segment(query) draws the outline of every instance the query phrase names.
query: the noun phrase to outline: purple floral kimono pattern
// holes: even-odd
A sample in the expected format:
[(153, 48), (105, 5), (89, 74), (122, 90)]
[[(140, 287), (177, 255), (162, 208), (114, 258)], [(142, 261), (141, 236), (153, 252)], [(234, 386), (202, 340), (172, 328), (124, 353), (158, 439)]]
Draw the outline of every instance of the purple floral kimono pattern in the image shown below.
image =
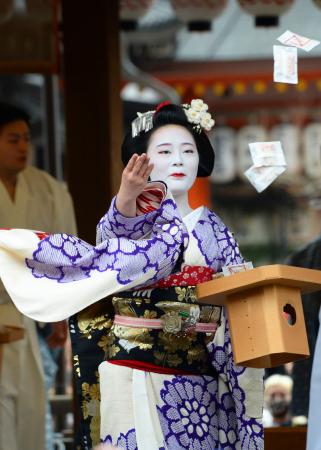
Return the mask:
[[(94, 283), (97, 278), (112, 272), (117, 291), (135, 287), (141, 289), (165, 277), (175, 271), (180, 271), (181, 264), (210, 266), (216, 272), (221, 271), (223, 266), (244, 261), (232, 233), (217, 215), (204, 207), (192, 229), (188, 229), (178, 212), (175, 202), (167, 197), (157, 210), (132, 218), (123, 217), (117, 210), (114, 199), (109, 210), (97, 225), (97, 244), (93, 246), (75, 237), (62, 234), (51, 235), (38, 243), (31, 258), (26, 258), (23, 262), (34, 280), (50, 284), (57, 294), (54, 305), (43, 305), (43, 299), (39, 297), (39, 320), (52, 321), (52, 312), (55, 307), (59, 311), (59, 302), (65, 301), (64, 286), (71, 283), (74, 288), (74, 302), (72, 307), (64, 309), (64, 313), (75, 314), (95, 301), (113, 293), (108, 291), (108, 278), (106, 278), (106, 292), (102, 291), (100, 282), (98, 295)], [(217, 373), (216, 377), (206, 375), (180, 376), (169, 376), (164, 382), (156, 405), (164, 439), (164, 448), (171, 450), (208, 450), (213, 449), (236, 450), (240, 449), (263, 450), (263, 432), (261, 420), (263, 393), (262, 373), (236, 366), (233, 361), (228, 324), (224, 316), (222, 322), (208, 348), (211, 362)], [(114, 444), (125, 450), (137, 450), (135, 429), (122, 430)], [(89, 279), (92, 284), (86, 284), (88, 291), (80, 307), (76, 298), (84, 294), (80, 281)], [(255, 392), (251, 391), (252, 377), (257, 388)], [(11, 296), (18, 306), (12, 285)], [(20, 306), (21, 311), (28, 301), (26, 297)], [(111, 442), (111, 437), (104, 436), (105, 442)], [(33, 293), (26, 294), (34, 301)], [(54, 320), (61, 320), (58, 314)]]
[[(215, 338), (207, 347), (212, 364), (217, 373), (217, 377), (204, 375), (196, 376), (174, 376), (164, 382), (159, 394), (159, 402), (156, 406), (164, 438), (164, 448), (170, 450), (212, 450), (216, 449), (233, 450), (249, 449), (254, 450), (264, 450), (262, 420), (261, 419), (263, 396), (263, 371), (234, 365), (228, 323), (224, 315), (220, 331)], [(189, 236), (189, 243), (183, 247), (185, 252), (192, 239), (196, 239), (198, 250), (203, 256), (205, 265), (212, 267), (216, 271), (220, 271), (223, 265), (238, 263), (243, 261), (233, 235), (216, 214), (205, 208)], [(145, 235), (152, 225), (149, 218), (141, 216), (128, 220), (119, 214), (113, 201), (110, 209), (97, 226), (97, 242), (114, 237), (125, 236), (129, 238), (139, 238)], [(135, 429), (133, 428), (122, 432), (114, 443), (110, 435), (106, 436), (103, 440), (125, 450), (137, 450)], [(247, 389), (243, 386), (249, 386), (254, 375), (253, 382), (257, 387), (255, 405), (247, 409)]]

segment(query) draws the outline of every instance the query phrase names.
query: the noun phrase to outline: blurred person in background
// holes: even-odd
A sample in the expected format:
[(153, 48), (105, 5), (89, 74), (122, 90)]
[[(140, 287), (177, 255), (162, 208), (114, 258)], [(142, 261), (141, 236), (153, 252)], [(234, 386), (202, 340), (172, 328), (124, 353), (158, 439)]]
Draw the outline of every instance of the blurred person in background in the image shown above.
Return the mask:
[(265, 382), (265, 407), (264, 422), (264, 427), (288, 426), (292, 425), (290, 409), (292, 394), (293, 381), (290, 377), (286, 375), (274, 374), (267, 378)]
[[(0, 450), (52, 450), (52, 420), (46, 393), (53, 383), (56, 371), (56, 365), (51, 348), (58, 348), (64, 345), (67, 335), (66, 322), (57, 322), (43, 327), (32, 320), (22, 315), (13, 304), (1, 281), (0, 284), (0, 321), (4, 324), (25, 327), (25, 339), (5, 345), (3, 353), (2, 370), (0, 380)], [(31, 149), (30, 119), (27, 113), (21, 109), (12, 105), (0, 103), (0, 228), (28, 228), (53, 233), (62, 231), (76, 235), (75, 215), (71, 198), (64, 185), (43, 171), (27, 165)], [(45, 421), (48, 428), (45, 440)]]

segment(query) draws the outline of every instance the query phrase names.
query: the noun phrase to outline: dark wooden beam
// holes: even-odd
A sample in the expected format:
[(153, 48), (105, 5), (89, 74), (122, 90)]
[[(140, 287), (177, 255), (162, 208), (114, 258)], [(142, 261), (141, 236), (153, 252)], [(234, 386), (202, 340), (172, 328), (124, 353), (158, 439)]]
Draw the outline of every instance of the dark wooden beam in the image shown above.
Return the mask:
[(105, 212), (117, 188), (121, 171), (120, 158), (120, 149), (122, 130), (122, 116), (120, 94), (120, 72), (118, 0), (97, 0), (93, 1), (62, 0), (63, 63), (64, 75), (66, 127), (67, 140), (66, 157), (66, 170), (69, 187), (74, 200), (80, 237), (91, 243), (95, 241), (95, 228), (98, 221)]

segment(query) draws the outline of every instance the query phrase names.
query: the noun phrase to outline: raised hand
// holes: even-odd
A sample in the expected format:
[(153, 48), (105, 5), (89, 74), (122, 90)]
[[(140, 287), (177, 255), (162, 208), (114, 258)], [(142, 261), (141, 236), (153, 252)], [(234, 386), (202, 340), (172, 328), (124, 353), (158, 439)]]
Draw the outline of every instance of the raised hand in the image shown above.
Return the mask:
[(130, 217), (134, 217), (136, 214), (136, 200), (137, 198), (145, 188), (149, 176), (153, 168), (153, 164), (150, 161), (149, 157), (145, 154), (140, 155), (134, 154), (129, 161), (123, 172), (119, 191), (116, 200), (116, 206), (119, 212), (125, 216)]

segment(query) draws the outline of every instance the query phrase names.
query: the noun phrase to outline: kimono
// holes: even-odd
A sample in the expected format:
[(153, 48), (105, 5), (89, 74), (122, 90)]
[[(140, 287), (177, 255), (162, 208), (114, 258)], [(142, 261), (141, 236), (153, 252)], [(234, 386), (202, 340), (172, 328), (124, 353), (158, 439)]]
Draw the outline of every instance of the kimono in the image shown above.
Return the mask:
[[(0, 322), (9, 325), (21, 326), (25, 328), (25, 338), (19, 341), (4, 345), (1, 375), (0, 380), (0, 450), (14, 450), (22, 448), (26, 450), (43, 450), (45, 446), (44, 438), (45, 432), (45, 391), (43, 367), (39, 346), (37, 331), (35, 322), (21, 313), (16, 307), (0, 280)], [(72, 234), (76, 233), (76, 228), (71, 197), (63, 185), (44, 172), (33, 167), (28, 167), (19, 174), (16, 189), (15, 201), (12, 200), (2, 182), (0, 180), (0, 227), (5, 228), (16, 227), (36, 229), (45, 229), (49, 232), (57, 232), (65, 230)]]
[[(233, 235), (216, 214), (204, 207), (199, 208), (182, 219), (173, 200), (163, 183), (151, 183), (137, 201), (137, 217), (125, 218), (117, 210), (114, 198), (110, 208), (97, 226), (97, 242), (95, 248), (72, 236), (64, 235), (38, 236), (27, 230), (12, 230), (0, 233), (0, 262), (6, 262), (5, 267), (1, 263), (0, 274), (18, 307), (31, 317), (51, 321), (71, 316), (71, 336), (74, 341), (75, 370), (81, 380), (83, 366), (77, 351), (81, 346), (80, 331), (83, 338), (95, 330), (101, 333), (95, 342), (106, 352), (98, 368), (100, 385), (100, 435), (103, 442), (110, 443), (122, 449), (154, 450), (248, 449), (263, 450), (262, 410), (263, 396), (263, 370), (235, 366), (233, 359), (228, 323), (224, 312), (215, 307), (198, 306), (194, 285), (207, 273), (207, 277), (221, 270), (223, 266), (243, 261)], [(99, 400), (97, 385), (83, 382), (81, 386), (83, 418), (97, 423)], [(90, 318), (82, 317), (86, 308), (104, 298), (110, 309), (100, 308), (99, 314)], [(26, 285), (34, 292), (32, 306), (26, 298)], [(82, 448), (89, 448), (91, 436), (86, 435)], [(40, 294), (45, 288), (47, 298), (40, 300)], [(12, 281), (14, 274), (21, 281), (18, 285)], [(89, 359), (90, 346), (85, 351)]]

